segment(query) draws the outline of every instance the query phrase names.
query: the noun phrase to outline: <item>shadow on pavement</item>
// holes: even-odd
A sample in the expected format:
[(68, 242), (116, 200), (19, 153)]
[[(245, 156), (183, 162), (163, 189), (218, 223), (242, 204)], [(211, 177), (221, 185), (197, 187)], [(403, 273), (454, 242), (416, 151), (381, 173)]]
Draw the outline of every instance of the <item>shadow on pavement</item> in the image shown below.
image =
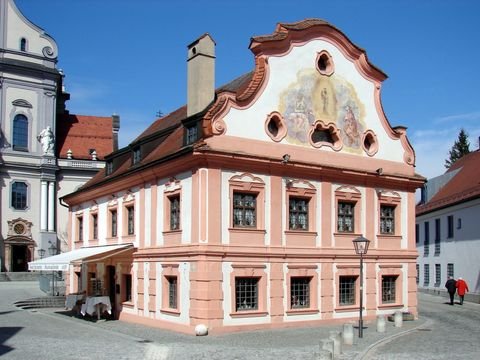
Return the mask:
[(13, 348), (4, 344), (7, 340), (24, 328), (21, 327), (0, 327), (0, 356), (1, 356), (13, 350)]

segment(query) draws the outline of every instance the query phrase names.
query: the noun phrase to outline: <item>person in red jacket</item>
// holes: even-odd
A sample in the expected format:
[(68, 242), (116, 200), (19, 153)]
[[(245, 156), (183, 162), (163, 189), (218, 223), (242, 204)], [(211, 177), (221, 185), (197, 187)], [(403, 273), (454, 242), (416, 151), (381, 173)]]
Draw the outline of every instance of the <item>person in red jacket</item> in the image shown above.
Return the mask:
[(469, 291), (468, 285), (467, 285), (466, 281), (461, 278), (463, 277), (459, 277), (456, 283), (457, 292), (460, 298), (460, 305), (463, 305), (464, 297), (465, 293)]

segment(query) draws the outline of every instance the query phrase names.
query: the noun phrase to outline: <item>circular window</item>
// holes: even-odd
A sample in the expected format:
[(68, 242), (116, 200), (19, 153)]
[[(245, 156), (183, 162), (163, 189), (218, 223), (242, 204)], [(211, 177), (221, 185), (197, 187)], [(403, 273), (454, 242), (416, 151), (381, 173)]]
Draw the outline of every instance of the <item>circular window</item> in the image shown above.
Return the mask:
[(14, 225), (14, 232), (17, 234), (23, 234), (25, 231), (25, 226), (22, 224), (20, 223), (18, 223)]

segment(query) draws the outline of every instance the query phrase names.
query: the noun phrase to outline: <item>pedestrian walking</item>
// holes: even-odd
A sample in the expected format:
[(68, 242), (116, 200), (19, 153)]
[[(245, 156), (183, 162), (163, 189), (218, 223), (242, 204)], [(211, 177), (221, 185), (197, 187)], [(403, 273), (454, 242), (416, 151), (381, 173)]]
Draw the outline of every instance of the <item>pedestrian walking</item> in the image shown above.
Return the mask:
[(461, 278), (463, 277), (459, 277), (456, 283), (457, 292), (460, 298), (460, 305), (463, 305), (464, 297), (465, 293), (469, 291), (468, 285), (467, 285), (466, 281)]
[(445, 288), (446, 288), (449, 294), (450, 300), (450, 305), (454, 305), (454, 298), (456, 291), (456, 281), (453, 277), (449, 276), (445, 284)]

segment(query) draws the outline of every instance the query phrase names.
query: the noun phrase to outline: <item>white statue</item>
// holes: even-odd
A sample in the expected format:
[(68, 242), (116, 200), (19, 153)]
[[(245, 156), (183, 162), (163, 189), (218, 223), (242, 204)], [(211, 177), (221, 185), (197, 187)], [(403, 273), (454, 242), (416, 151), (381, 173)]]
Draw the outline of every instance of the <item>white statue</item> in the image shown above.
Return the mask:
[(44, 129), (43, 129), (37, 137), (38, 141), (42, 144), (43, 153), (46, 154), (50, 155), (54, 155), (54, 136), (50, 126), (48, 126)]

